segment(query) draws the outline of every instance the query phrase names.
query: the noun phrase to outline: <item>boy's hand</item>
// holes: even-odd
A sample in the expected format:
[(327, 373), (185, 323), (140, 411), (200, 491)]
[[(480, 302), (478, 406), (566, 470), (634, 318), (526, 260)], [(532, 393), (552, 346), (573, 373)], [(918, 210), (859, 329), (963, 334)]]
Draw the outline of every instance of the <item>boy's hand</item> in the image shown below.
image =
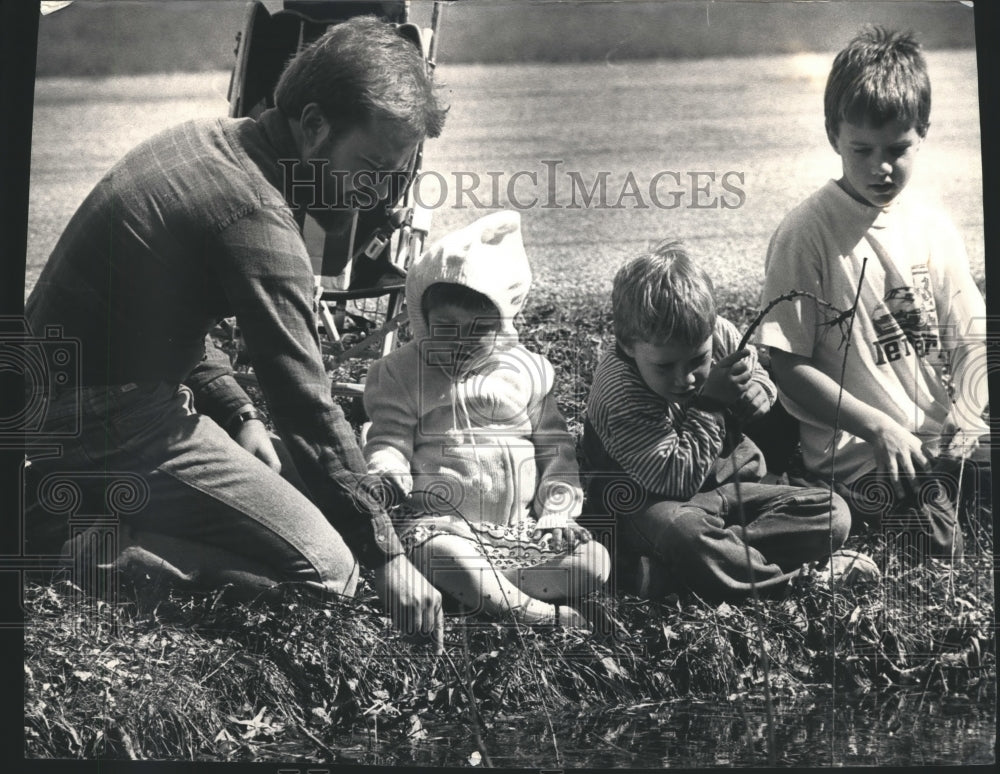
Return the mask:
[(743, 394), (733, 409), (736, 418), (741, 422), (745, 423), (765, 415), (770, 409), (770, 399), (767, 392), (760, 383), (751, 381), (745, 385)]
[(413, 479), (409, 473), (398, 470), (371, 470), (372, 474), (379, 477), (381, 481), (388, 485), (390, 491), (383, 490), (383, 496), (388, 500), (382, 504), (388, 509), (400, 505), (410, 497), (413, 489)]
[(701, 388), (700, 398), (709, 402), (718, 404), (724, 407), (731, 407), (740, 400), (750, 380), (751, 372), (749, 361), (750, 350), (747, 346), (726, 356), (713, 365), (706, 380)]
[(588, 530), (575, 523), (571, 523), (562, 528), (542, 529), (535, 530), (532, 535), (532, 539), (543, 544), (549, 542), (554, 551), (561, 552), (565, 548), (566, 553), (571, 553), (577, 545), (589, 542), (591, 536)]
[(903, 498), (906, 493), (904, 485), (915, 480), (916, 469), (928, 466), (930, 461), (924, 451), (923, 446), (919, 438), (888, 417), (885, 417), (885, 422), (875, 429), (874, 434), (868, 439), (874, 448), (877, 470), (887, 474), (898, 497)]

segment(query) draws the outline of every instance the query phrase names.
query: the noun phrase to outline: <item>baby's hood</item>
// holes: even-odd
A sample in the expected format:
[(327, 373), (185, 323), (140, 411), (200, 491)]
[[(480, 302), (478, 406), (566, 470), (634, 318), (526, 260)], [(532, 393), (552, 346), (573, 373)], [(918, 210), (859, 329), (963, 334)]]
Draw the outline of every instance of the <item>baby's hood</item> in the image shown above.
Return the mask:
[(501, 337), (510, 344), (517, 343), (517, 333), (512, 321), (524, 306), (532, 277), (522, 240), (519, 212), (501, 211), (481, 218), (461, 229), (443, 237), (428, 248), (409, 271), (406, 284), (406, 300), (410, 325), (415, 341), (419, 342), (428, 335), (421, 302), (424, 291), (433, 283), (446, 282), (463, 285), (483, 294), (497, 306), (503, 319)]

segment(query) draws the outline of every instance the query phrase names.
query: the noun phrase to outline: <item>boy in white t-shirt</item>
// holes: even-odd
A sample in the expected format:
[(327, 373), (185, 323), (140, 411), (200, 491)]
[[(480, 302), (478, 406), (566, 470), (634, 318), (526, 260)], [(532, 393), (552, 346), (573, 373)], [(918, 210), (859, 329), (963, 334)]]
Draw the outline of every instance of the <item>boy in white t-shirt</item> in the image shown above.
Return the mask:
[[(760, 343), (770, 348), (774, 378), (787, 409), (799, 420), (805, 483), (829, 482), (850, 504), (855, 527), (865, 523), (910, 546), (906, 553), (955, 559), (962, 556), (962, 536), (956, 520), (959, 482), (988, 481), (988, 457), (978, 440), (989, 429), (981, 417), (988, 400), (986, 385), (985, 304), (971, 276), (962, 240), (946, 215), (905, 189), (929, 125), (930, 85), (924, 57), (912, 36), (867, 27), (836, 57), (827, 83), (824, 102), (827, 137), (842, 160), (843, 177), (827, 183), (786, 216), (769, 243), (762, 306), (792, 291), (806, 291), (771, 308), (759, 332)], [(857, 304), (854, 320), (836, 317)]]

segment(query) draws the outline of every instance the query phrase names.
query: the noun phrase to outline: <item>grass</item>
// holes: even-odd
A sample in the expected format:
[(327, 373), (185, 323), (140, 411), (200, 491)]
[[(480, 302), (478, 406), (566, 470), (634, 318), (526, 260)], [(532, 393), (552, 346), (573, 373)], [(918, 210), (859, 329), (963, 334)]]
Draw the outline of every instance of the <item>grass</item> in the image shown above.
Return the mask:
[[(212, 760), (350, 760), (369, 763), (406, 743), (419, 730), (470, 724), (470, 685), (486, 743), (500, 718), (608, 711), (695, 698), (733, 701), (759, 699), (764, 686), (756, 630), (764, 628), (773, 694), (778, 701), (825, 688), (854, 694), (903, 688), (970, 701), (995, 679), (994, 640), (988, 612), (993, 606), (988, 557), (980, 557), (960, 569), (955, 596), (947, 596), (947, 571), (935, 565), (895, 575), (882, 586), (831, 594), (813, 582), (792, 590), (787, 598), (755, 608), (672, 597), (658, 603), (625, 596), (603, 601), (633, 635), (627, 642), (600, 643), (571, 632), (517, 631), (493, 623), (470, 630), (469, 680), (464, 676), (460, 621), (448, 622), (446, 657), (436, 658), (392, 635), (368, 600), (310, 604), (292, 594), (278, 607), (250, 604), (230, 606), (212, 597), (169, 597), (154, 604), (137, 597), (82, 618), (73, 614), (77, 590), (66, 586), (28, 586), (24, 595), (32, 623), (25, 631), (25, 717), (28, 757)], [(931, 596), (907, 608), (889, 602), (915, 589), (931, 589)], [(561, 763), (550, 751), (549, 764)]]
[[(158, 587), (154, 580), (130, 579), (119, 591), (118, 604), (96, 604), (68, 582), (29, 584), (25, 590), (25, 716), (27, 757), (405, 763), (445, 734), (468, 740), (481, 733), (482, 754), (470, 740), (445, 755), (447, 765), (462, 765), (475, 752), (483, 760), (499, 751), (498, 734), (516, 718), (547, 718), (540, 732), (546, 743), (511, 765), (566, 765), (560, 749), (567, 718), (580, 719), (597, 712), (623, 717), (684, 700), (758, 701), (764, 692), (764, 673), (759, 640), (763, 635), (769, 668), (769, 692), (777, 703), (826, 689), (846, 698), (903, 690), (927, 697), (974, 705), (996, 680), (991, 513), (985, 508), (966, 529), (970, 558), (953, 571), (939, 563), (904, 568), (877, 538), (852, 538), (851, 545), (871, 552), (885, 572), (883, 583), (830, 592), (815, 576), (805, 576), (782, 597), (755, 604), (715, 604), (691, 595), (653, 601), (607, 592), (595, 601), (623, 624), (627, 639), (597, 640), (575, 631), (528, 629), (448, 618), (443, 658), (399, 637), (380, 613), (367, 575), (356, 599), (315, 603), (289, 589), (279, 602), (230, 602), (221, 594), (187, 595)], [(526, 343), (551, 357), (560, 375), (558, 400), (576, 430), (592, 367), (608, 340), (607, 315), (600, 304), (554, 309), (544, 304), (530, 306), (521, 327)], [(723, 309), (742, 324), (752, 311), (736, 299), (722, 299)], [(748, 741), (747, 753), (762, 764), (765, 748)]]

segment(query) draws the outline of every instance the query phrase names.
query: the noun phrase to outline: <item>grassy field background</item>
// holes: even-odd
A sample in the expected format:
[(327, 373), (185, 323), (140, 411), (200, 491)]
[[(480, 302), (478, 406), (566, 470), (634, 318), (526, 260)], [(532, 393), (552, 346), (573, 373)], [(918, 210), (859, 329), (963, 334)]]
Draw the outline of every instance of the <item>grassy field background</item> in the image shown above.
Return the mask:
[[(831, 57), (823, 53), (725, 59), (575, 64), (443, 65), (437, 73), (453, 106), (443, 136), (427, 144), (424, 169), (432, 173), (419, 182), (421, 200), (434, 205), (445, 194), (432, 219), (432, 239), (485, 213), (467, 193), (458, 195), (459, 183), (487, 208), (524, 204), (522, 212), (526, 245), (537, 276), (533, 303), (581, 296), (604, 297), (617, 265), (652, 241), (671, 234), (685, 239), (709, 269), (720, 290), (754, 303), (769, 235), (791, 207), (839, 171), (839, 159), (826, 143), (822, 117), (822, 91)], [(225, 115), (228, 72), (137, 76), (90, 79), (48, 78), (37, 81), (33, 136), (26, 290), (30, 289), (63, 228), (92, 185), (132, 145), (182, 119)], [(964, 235), (974, 271), (981, 279), (984, 267), (982, 183), (975, 55), (971, 50), (933, 51), (928, 54), (935, 95), (931, 128), (912, 184), (943, 203)], [(588, 188), (605, 172), (607, 197), (586, 208), (568, 173), (576, 173)], [(661, 171), (678, 175), (660, 176), (659, 201), (673, 209), (656, 207), (648, 186)], [(640, 195), (618, 197), (632, 175)], [(720, 185), (728, 172), (730, 185), (741, 190), (744, 200)], [(556, 186), (549, 191), (549, 169), (555, 169)]]
[[(616, 266), (649, 242), (670, 235), (685, 239), (708, 266), (721, 289), (754, 302), (768, 239), (784, 213), (840, 169), (823, 131), (822, 92), (833, 54), (865, 22), (914, 29), (927, 46), (934, 94), (931, 129), (913, 182), (944, 203), (964, 235), (975, 272), (981, 279), (985, 260), (976, 61), (972, 9), (955, 2), (551, 2), (461, 2), (445, 3), (437, 75), (453, 105), (443, 136), (427, 145), (424, 169), (431, 172), (417, 189), (424, 201), (435, 205), (432, 238), (495, 208), (522, 204), (526, 242), (537, 276), (535, 302), (547, 295), (604, 295)], [(247, 5), (242, 0), (78, 0), (68, 7), (41, 19), (33, 137), (26, 289), (30, 288), (71, 213), (108, 167), (137, 142), (185, 118), (224, 116), (234, 36)], [(604, 175), (607, 183), (604, 199), (581, 207), (580, 184), (588, 190)], [(410, 17), (427, 26), (432, 2), (414, 0)], [(648, 188), (658, 179), (655, 189), (663, 208), (651, 199)], [(281, 9), (281, 0), (265, 0), (269, 11)], [(471, 190), (483, 207), (457, 189)]]
[[(880, 2), (748, 2), (689, 0), (530, 0), (455, 0), (444, 5), (445, 29), (438, 54), (443, 63), (610, 60), (730, 56), (836, 49), (851, 36), (859, 18), (876, 19), (891, 26), (915, 29), (931, 49), (972, 46), (973, 9), (947, 0), (884, 0)], [(107, 75), (173, 71), (208, 71), (230, 67), (235, 33), (241, 26), (247, 0), (76, 0), (71, 6), (43, 18), (40, 26), (38, 75)], [(411, 0), (411, 20), (429, 27), (432, 0)], [(282, 0), (263, 0), (270, 12), (281, 10)]]

